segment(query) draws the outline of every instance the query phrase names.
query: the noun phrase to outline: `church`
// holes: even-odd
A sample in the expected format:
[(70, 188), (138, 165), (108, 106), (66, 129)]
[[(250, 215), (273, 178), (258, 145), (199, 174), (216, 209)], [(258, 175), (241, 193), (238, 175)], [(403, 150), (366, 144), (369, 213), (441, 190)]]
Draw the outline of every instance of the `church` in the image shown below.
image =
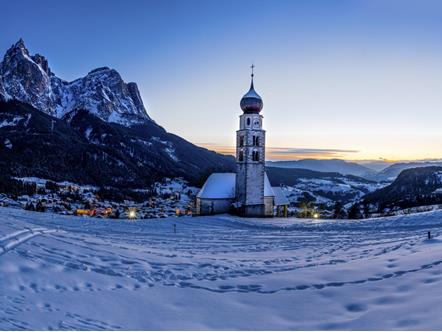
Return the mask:
[(260, 113), (263, 107), (263, 101), (254, 88), (254, 74), (252, 65), (251, 83), (250, 90), (241, 98), (240, 105), (243, 112), (240, 116), (239, 127), (236, 137), (236, 173), (214, 173), (210, 175), (196, 197), (196, 214), (203, 215), (226, 213), (234, 213), (246, 217), (273, 217), (275, 214), (279, 216), (287, 216), (287, 209), (289, 202), (280, 187), (271, 187), (269, 180), (265, 171), (265, 130), (263, 130), (263, 117)]

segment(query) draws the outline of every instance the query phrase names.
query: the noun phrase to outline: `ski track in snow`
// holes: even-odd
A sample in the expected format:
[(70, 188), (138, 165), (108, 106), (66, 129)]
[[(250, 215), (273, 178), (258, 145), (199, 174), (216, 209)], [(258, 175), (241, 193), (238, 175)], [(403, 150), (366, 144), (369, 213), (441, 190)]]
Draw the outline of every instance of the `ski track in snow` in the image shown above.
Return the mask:
[(2, 255), (18, 246), (23, 243), (36, 236), (56, 232), (56, 230), (49, 230), (42, 228), (26, 228), (26, 229), (12, 233), (0, 238), (0, 255)]
[[(250, 220), (226, 216), (190, 218), (175, 218), (135, 222), (58, 216), (5, 208), (0, 208), (0, 274), (0, 329), (58, 329), (65, 330), (152, 329), (421, 329), (435, 328), (442, 322), (442, 318), (435, 318), (442, 282), (442, 241), (437, 239), (442, 230), (442, 211), (415, 215), (359, 221), (340, 221), (316, 222), (303, 220), (275, 219)], [(426, 231), (431, 229), (434, 239), (425, 241)], [(172, 231), (176, 223), (177, 234)]]

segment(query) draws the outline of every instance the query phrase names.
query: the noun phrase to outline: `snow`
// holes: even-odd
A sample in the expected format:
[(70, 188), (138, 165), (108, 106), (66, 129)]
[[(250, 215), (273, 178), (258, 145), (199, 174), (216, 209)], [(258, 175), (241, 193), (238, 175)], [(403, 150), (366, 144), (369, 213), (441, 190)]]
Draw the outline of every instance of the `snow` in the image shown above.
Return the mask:
[[(197, 195), (197, 197), (211, 199), (226, 199), (235, 198), (235, 189), (236, 173), (212, 173), (206, 181), (200, 191)], [(265, 172), (264, 185), (264, 196), (275, 196), (266, 173)]]
[(275, 195), (272, 188), (266, 172), (264, 174), (264, 196), (266, 197), (275, 196)]
[(93, 130), (93, 128), (92, 127), (88, 127), (85, 131), (85, 137), (89, 142), (90, 140), (90, 136)]
[(13, 146), (11, 141), (7, 138), (4, 140), (4, 146), (9, 149), (12, 149)]
[(207, 180), (197, 195), (197, 197), (202, 198), (216, 199), (235, 198), (235, 185), (236, 173), (212, 173)]
[[(442, 279), (442, 211), (360, 221), (319, 221), (291, 219), (242, 219), (228, 216), (164, 219), (156, 221), (119, 221), (69, 217), (4, 208), (0, 208), (0, 274), (0, 329), (44, 330), (48, 329), (93, 330), (105, 329), (146, 330), (269, 329), (274, 330), (347, 329), (420, 330), (437, 329), (441, 327), (440, 302)], [(426, 234), (429, 229), (435, 238), (427, 241)]]
[(176, 152), (174, 148), (168, 147), (166, 148), (164, 148), (164, 150), (168, 155), (170, 158), (176, 162), (179, 161), (178, 157), (176, 156)]
[(340, 200), (350, 206), (356, 201), (360, 199), (366, 194), (386, 186), (388, 183), (384, 182), (380, 183), (361, 181), (343, 176), (337, 176), (339, 177), (321, 178), (312, 178), (308, 179), (299, 177), (298, 182), (291, 186), (286, 185), (281, 188), (291, 202), (295, 204), (306, 200), (305, 195), (307, 195), (314, 198), (314, 204), (324, 204), (330, 207), (334, 206), (337, 200)]
[(36, 177), (13, 177), (17, 180), (19, 180), (30, 183), (36, 183), (38, 185), (42, 185), (44, 186), (48, 180)]
[(24, 119), (23, 117), (18, 116), (11, 119), (6, 119), (1, 122), (0, 123), (0, 128), (8, 126), (16, 126), (20, 121)]
[(154, 136), (150, 139), (152, 140), (160, 143), (164, 145), (169, 145), (170, 142), (161, 140), (159, 137)]
[[(0, 92), (6, 100), (13, 99), (23, 101), (48, 114), (60, 118), (72, 111), (78, 109), (85, 109), (105, 121), (117, 123), (126, 126), (141, 124), (150, 119), (143, 105), (137, 86), (133, 84), (126, 84), (117, 72), (108, 68), (101, 68), (93, 71), (84, 77), (70, 82), (65, 81), (52, 74), (50, 76), (39, 63), (30, 56), (28, 51), (24, 45), (15, 45), (6, 53), (11, 55), (6, 57), (0, 65), (2, 73), (0, 84)], [(24, 75), (17, 68), (27, 65), (31, 70)]]
[(272, 187), (272, 190), (274, 194), (275, 205), (289, 205), (290, 203), (284, 192), (281, 187)]

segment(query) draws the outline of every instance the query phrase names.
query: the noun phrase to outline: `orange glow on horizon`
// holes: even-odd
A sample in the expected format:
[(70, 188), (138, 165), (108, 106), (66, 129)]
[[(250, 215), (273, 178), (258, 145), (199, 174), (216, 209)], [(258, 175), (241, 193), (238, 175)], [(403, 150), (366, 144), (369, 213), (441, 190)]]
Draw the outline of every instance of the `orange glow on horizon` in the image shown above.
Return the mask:
[[(389, 163), (416, 161), (438, 160), (442, 159), (442, 156), (418, 155), (407, 155), (387, 158), (374, 155), (365, 154), (355, 151), (346, 152), (346, 150), (330, 149), (331, 152), (326, 152), (324, 153), (318, 152), (311, 151), (307, 153), (297, 152), (291, 153), (290, 150), (298, 150), (293, 148), (266, 147), (266, 160), (272, 161), (276, 161), (308, 159), (320, 159), (324, 160), (335, 159), (343, 159), (349, 161), (361, 162), (368, 161), (377, 161)], [(235, 152), (236, 148), (234, 146), (206, 143), (199, 143), (197, 145), (222, 154), (235, 156)], [(310, 150), (308, 149), (298, 149), (301, 150)]]

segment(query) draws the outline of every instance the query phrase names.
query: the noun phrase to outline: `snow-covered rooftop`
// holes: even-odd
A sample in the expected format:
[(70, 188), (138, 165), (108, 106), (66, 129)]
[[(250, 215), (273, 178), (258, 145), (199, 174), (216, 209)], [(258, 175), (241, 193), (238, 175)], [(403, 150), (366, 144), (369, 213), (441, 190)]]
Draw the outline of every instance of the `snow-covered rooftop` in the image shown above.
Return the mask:
[[(231, 199), (235, 198), (235, 191), (236, 173), (212, 173), (207, 180), (197, 195), (198, 198), (213, 199)], [(266, 173), (265, 172), (264, 185), (264, 196), (275, 196)]]
[(236, 197), (235, 196), (235, 185), (236, 173), (212, 173), (209, 177), (197, 195), (198, 198), (221, 199), (232, 198)]
[(275, 197), (274, 200), (275, 205), (279, 206), (280, 205), (289, 205), (290, 203), (288, 199), (281, 188), (279, 187), (272, 187), (273, 192)]
[(272, 188), (269, 180), (267, 176), (267, 173), (264, 173), (264, 196), (267, 197), (271, 196), (275, 196), (275, 195)]

